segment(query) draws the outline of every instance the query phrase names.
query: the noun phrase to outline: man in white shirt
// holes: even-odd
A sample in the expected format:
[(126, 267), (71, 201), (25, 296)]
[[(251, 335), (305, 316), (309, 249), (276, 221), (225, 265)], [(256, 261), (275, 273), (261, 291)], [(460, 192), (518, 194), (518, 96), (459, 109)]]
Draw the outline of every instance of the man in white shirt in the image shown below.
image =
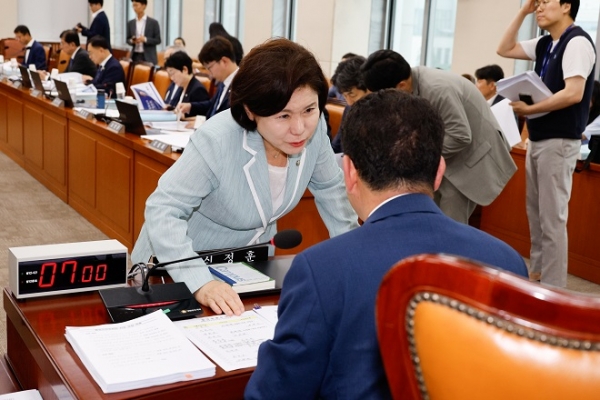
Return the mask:
[(137, 17), (129, 21), (127, 25), (127, 41), (132, 47), (131, 57), (134, 62), (143, 61), (150, 62), (154, 64), (158, 64), (157, 51), (156, 46), (161, 43), (160, 27), (157, 20), (149, 17), (145, 14), (147, 4), (147, 0), (132, 0), (132, 6)]

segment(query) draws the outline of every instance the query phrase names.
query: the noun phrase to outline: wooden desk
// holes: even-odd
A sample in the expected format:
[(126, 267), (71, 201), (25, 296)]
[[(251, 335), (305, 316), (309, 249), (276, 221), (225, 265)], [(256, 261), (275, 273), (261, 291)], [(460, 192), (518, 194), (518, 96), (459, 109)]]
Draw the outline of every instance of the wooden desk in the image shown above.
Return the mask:
[[(64, 336), (66, 326), (85, 326), (110, 323), (110, 319), (97, 292), (49, 297), (19, 301), (14, 298), (9, 289), (5, 287), (3, 298), (7, 319), (7, 348), (6, 359), (23, 389), (38, 389), (45, 400), (64, 399), (171, 399), (175, 398), (186, 399), (198, 398), (207, 399), (241, 399), (245, 387), (254, 368), (248, 368), (230, 372), (226, 372), (217, 366), (216, 375), (210, 378), (110, 394), (104, 394), (83, 365)], [(247, 310), (251, 310), (255, 303), (262, 305), (277, 305), (279, 295), (258, 297), (251, 297), (243, 300)], [(215, 315), (204, 307), (205, 315)]]
[[(145, 199), (155, 190), (159, 178), (180, 156), (176, 153), (167, 155), (156, 152), (148, 146), (148, 142), (133, 134), (116, 134), (108, 130), (105, 123), (80, 118), (72, 110), (56, 108), (48, 100), (31, 97), (29, 90), (14, 88), (10, 83), (0, 82), (0, 149), (61, 199), (67, 203), (108, 236), (118, 240), (131, 250), (144, 222)], [(276, 254), (293, 254), (330, 237), (317, 211), (312, 194), (306, 191), (298, 206), (290, 213), (278, 221), (279, 229), (295, 228), (303, 233), (303, 244), (292, 250), (278, 250)]]
[[(574, 174), (571, 198), (569, 204), (569, 213), (567, 226), (569, 242), (568, 247), (568, 257), (569, 273), (600, 284), (600, 259), (596, 250), (597, 224), (600, 219), (600, 210), (597, 206), (600, 196), (600, 164), (591, 164), (589, 170)], [(511, 154), (518, 168), (516, 172), (502, 192), (494, 202), (488, 206), (482, 208), (480, 228), (506, 242), (518, 251), (523, 257), (529, 257), (530, 243), (529, 229), (525, 206), (525, 149), (513, 148)]]

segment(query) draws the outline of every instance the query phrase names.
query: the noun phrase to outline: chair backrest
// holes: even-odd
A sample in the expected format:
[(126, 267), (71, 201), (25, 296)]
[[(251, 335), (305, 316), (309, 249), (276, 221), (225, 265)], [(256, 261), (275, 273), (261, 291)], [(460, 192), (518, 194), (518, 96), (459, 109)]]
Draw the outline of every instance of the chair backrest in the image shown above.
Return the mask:
[(164, 57), (164, 51), (160, 51), (158, 52), (157, 53), (157, 65), (162, 68), (163, 67), (164, 67), (165, 58)]
[(21, 58), (20, 62), (21, 62), (25, 52), (25, 47), (17, 39), (13, 38), (5, 38), (0, 40), (0, 52), (4, 57), (6, 61), (10, 60), (12, 58)]
[(329, 114), (329, 124), (331, 128), (331, 133), (332, 139), (338, 134), (339, 128), (341, 124), (343, 113), (345, 108), (343, 105), (335, 104), (328, 102), (325, 106)]
[(203, 76), (196, 76), (196, 80), (197, 78), (205, 87), (210, 97), (212, 97), (213, 96), (215, 91), (216, 85), (214, 85), (211, 79), (207, 77)]
[(164, 98), (171, 82), (171, 80), (166, 70), (159, 70), (154, 73), (153, 81), (154, 85), (162, 98)]
[(64, 73), (68, 67), (70, 60), (71, 56), (65, 51), (60, 51), (58, 60), (56, 67), (58, 69), (59, 73)]
[(43, 45), (44, 51), (45, 51), (46, 63), (47, 68), (50, 64), (50, 60), (52, 52), (52, 50), (51, 46), (47, 45)]
[(124, 71), (125, 79), (125, 89), (128, 90), (129, 86), (129, 81), (131, 74), (131, 67), (132, 63), (130, 59), (120, 59), (119, 61)]
[(131, 86), (140, 83), (144, 83), (152, 81), (152, 74), (155, 66), (151, 63), (141, 62), (139, 63), (135, 63), (132, 68), (130, 75), (129, 83), (128, 94), (131, 95), (130, 88)]
[(393, 396), (398, 399), (419, 399), (430, 398), (439, 400), (504, 399), (598, 399), (600, 391), (600, 298), (545, 287), (510, 274), (459, 258), (441, 255), (422, 255), (409, 258), (396, 264), (384, 278), (378, 293), (376, 308), (376, 323), (383, 362)]

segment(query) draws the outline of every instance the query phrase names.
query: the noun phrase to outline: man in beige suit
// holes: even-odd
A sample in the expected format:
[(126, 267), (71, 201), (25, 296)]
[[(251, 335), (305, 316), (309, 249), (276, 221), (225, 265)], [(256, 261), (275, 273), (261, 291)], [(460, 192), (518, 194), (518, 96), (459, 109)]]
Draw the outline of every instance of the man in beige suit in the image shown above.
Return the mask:
[(379, 50), (370, 55), (362, 67), (365, 83), (369, 91), (376, 91), (387, 88), (396, 88), (427, 99), (442, 116), (445, 126), (445, 133), (442, 153), (447, 165), (442, 183), (435, 195), (435, 201), (445, 214), (457, 221), (467, 223), (477, 204), (488, 205), (497, 197), (516, 170), (516, 166), (510, 155), (510, 148), (497, 122), (484, 98), (474, 85), (459, 75), (446, 71), (425, 67), (412, 68), (401, 55), (391, 50)]

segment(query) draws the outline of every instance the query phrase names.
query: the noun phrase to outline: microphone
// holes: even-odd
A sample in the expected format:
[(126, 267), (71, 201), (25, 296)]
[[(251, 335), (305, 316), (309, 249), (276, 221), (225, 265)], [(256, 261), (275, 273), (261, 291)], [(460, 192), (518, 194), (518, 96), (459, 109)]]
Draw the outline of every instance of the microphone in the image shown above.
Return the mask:
[(150, 289), (149, 280), (151, 272), (172, 264), (203, 258), (259, 248), (270, 244), (280, 249), (288, 249), (298, 246), (302, 240), (302, 234), (296, 230), (284, 230), (279, 232), (269, 241), (247, 246), (200, 252), (195, 256), (169, 261), (153, 263), (139, 263), (133, 266), (131, 270), (138, 269), (142, 272), (142, 286), (99, 290), (99, 293), (113, 322), (120, 322), (129, 320), (166, 306), (165, 312), (170, 319), (190, 318), (203, 312), (185, 283), (181, 282), (168, 284), (154, 285)]

